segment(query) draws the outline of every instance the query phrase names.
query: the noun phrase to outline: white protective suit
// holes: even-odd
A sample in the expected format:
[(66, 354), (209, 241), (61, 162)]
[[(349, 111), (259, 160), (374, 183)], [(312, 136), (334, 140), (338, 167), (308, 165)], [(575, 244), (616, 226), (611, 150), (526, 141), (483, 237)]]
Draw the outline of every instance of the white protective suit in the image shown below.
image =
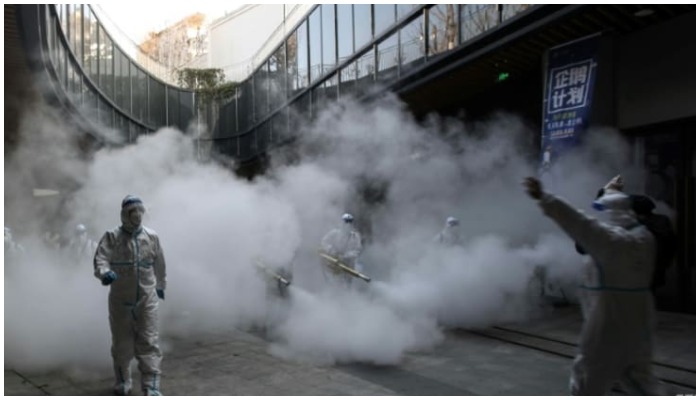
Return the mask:
[(21, 255), (25, 253), (24, 247), (15, 242), (13, 238), (11, 229), (8, 227), (4, 227), (4, 250), (5, 260), (6, 264), (11, 264), (18, 259)]
[(545, 214), (553, 220), (590, 255), (586, 264), (581, 292), (581, 303), (584, 320), (580, 341), (579, 352), (574, 361), (570, 383), (570, 390), (573, 395), (605, 395), (615, 380), (621, 381), (630, 394), (657, 394), (661, 388), (652, 373), (652, 336), (654, 321), (654, 301), (648, 286), (654, 266), (655, 244), (652, 234), (636, 221), (630, 209), (630, 202), (626, 195), (616, 190), (606, 189), (605, 194), (596, 201), (599, 209), (605, 208), (609, 222), (602, 222), (579, 211), (560, 198), (544, 193), (539, 203)]
[[(359, 256), (362, 250), (362, 242), (361, 235), (354, 229), (353, 224), (354, 218), (349, 214), (343, 214), (343, 225), (330, 231), (322, 238), (321, 245), (321, 250), (333, 257), (338, 259), (347, 266), (354, 269), (359, 272), (362, 272), (362, 268), (358, 261)], [(322, 260), (324, 264), (322, 271), (327, 282), (334, 282), (341, 283), (347, 286), (351, 284), (353, 277), (349, 274), (339, 270), (323, 258)]]
[(90, 260), (94, 255), (97, 248), (97, 243), (94, 241), (88, 238), (87, 231), (84, 225), (78, 224), (75, 229), (74, 235), (71, 239), (66, 249), (69, 257), (71, 261), (79, 263)]
[(436, 242), (446, 246), (456, 246), (461, 245), (461, 238), (459, 230), (459, 220), (453, 217), (448, 217), (442, 230), (435, 238)]
[(109, 318), (112, 337), (112, 346), (111, 350), (116, 380), (115, 393), (126, 394), (130, 392), (131, 386), (130, 364), (135, 355), (141, 375), (141, 384), (144, 395), (160, 395), (160, 368), (162, 356), (159, 346), (157, 321), (158, 297), (163, 298), (166, 285), (166, 266), (158, 235), (153, 231), (141, 225), (141, 217), (144, 211), (142, 202), (134, 196), (127, 196), (122, 203), (121, 226), (105, 233), (99, 243), (94, 260), (94, 273), (97, 278), (103, 280), (111, 271), (117, 275), (111, 286), (109, 296)]

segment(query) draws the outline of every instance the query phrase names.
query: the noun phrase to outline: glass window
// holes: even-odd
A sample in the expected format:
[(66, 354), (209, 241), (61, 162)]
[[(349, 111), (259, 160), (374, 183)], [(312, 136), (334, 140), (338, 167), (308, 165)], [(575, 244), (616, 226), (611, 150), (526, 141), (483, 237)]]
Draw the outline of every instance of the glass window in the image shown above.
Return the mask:
[(82, 111), (86, 116), (92, 120), (97, 120), (97, 97), (96, 92), (89, 87), (86, 83), (83, 87), (84, 91), (83, 96), (83, 102)]
[(322, 14), (322, 36), (321, 34), (323, 45), (323, 74), (333, 69), (336, 64), (336, 53), (335, 14), (335, 6), (332, 4), (324, 4), (321, 6)]
[(134, 118), (145, 123), (147, 117), (148, 83), (147, 77), (144, 71), (137, 67), (134, 63), (130, 63), (131, 67), (132, 85), (132, 114)]
[(399, 58), (398, 43), (398, 33), (395, 33), (378, 45), (377, 56), (378, 75), (377, 80), (394, 80), (398, 75), (398, 62)]
[(268, 83), (267, 70), (268, 64), (264, 63), (254, 74), (254, 86), (255, 90), (254, 93), (255, 105), (254, 120), (258, 121), (266, 117), (268, 113)]
[(340, 95), (352, 95), (356, 94), (357, 68), (357, 62), (355, 61), (342, 69), (340, 73), (340, 77), (341, 81), (340, 86)]
[(318, 79), (322, 73), (322, 52), (321, 7), (316, 7), (315, 11), (308, 17), (309, 31), (309, 48), (310, 70), (310, 81), (312, 82)]
[(355, 49), (356, 50), (369, 43), (372, 38), (371, 13), (371, 5), (367, 4), (353, 4), (354, 16)]
[(349, 58), (354, 51), (352, 4), (337, 4), (337, 20), (338, 42), (338, 61), (341, 63)]
[(106, 102), (101, 99), (98, 99), (99, 108), (98, 111), (99, 116), (99, 120), (104, 126), (109, 127), (113, 127), (113, 110), (111, 106)]
[(374, 28), (375, 36), (381, 34), (390, 27), (396, 22), (395, 5), (393, 4), (374, 4), (374, 16), (375, 26)]
[(71, 46), (76, 58), (79, 60), (82, 60), (82, 13), (82, 5), (71, 5), (70, 9), (69, 20), (70, 42)]
[(400, 19), (406, 16), (418, 6), (418, 4), (398, 4), (396, 5), (397, 9), (397, 18)]
[(243, 159), (248, 159), (252, 157), (255, 153), (255, 130), (245, 134), (238, 137), (238, 156)]
[(461, 11), (461, 42), (465, 42), (496, 26), (498, 23), (498, 5), (492, 4), (464, 4), (460, 6)]
[(180, 123), (180, 129), (184, 132), (193, 118), (194, 114), (194, 97), (192, 92), (188, 91), (180, 91), (179, 96), (179, 109), (180, 113), (179, 117)]
[(240, 87), (241, 92), (238, 103), (238, 109), (237, 113), (238, 117), (238, 132), (246, 132), (252, 125), (253, 101), (253, 86), (252, 79), (248, 79)]
[(405, 26), (400, 31), (400, 49), (401, 71), (402, 76), (406, 72), (421, 64), (424, 60), (424, 26), (422, 22), (423, 19), (421, 15)]
[(167, 116), (167, 121), (166, 125), (170, 126), (179, 127), (181, 126), (179, 116), (180, 107), (179, 100), (179, 90), (171, 87), (166, 87), (167, 95), (167, 107), (168, 111)]
[(515, 16), (520, 13), (526, 10), (532, 6), (531, 4), (503, 4), (502, 15), (501, 20), (504, 21)]
[(129, 65), (130, 63), (126, 55), (123, 54), (121, 50), (115, 47), (115, 100), (117, 105), (123, 110), (130, 112), (130, 101), (131, 91), (130, 84)]
[(267, 121), (262, 124), (256, 129), (255, 142), (255, 153), (250, 156), (259, 154), (267, 150), (271, 137), (271, 125), (269, 121)]
[(100, 26), (99, 33), (99, 74), (100, 78), (99, 83), (101, 89), (110, 99), (113, 95), (113, 84), (114, 80), (113, 65), (113, 48), (111, 39), (106, 35), (104, 30)]
[(66, 73), (66, 51), (64, 45), (59, 45), (58, 50), (58, 54), (57, 73), (60, 83), (65, 86), (67, 82)]
[(149, 77), (149, 99), (148, 103), (149, 107), (149, 122), (153, 127), (158, 128), (166, 125), (166, 116), (165, 97), (166, 99), (165, 85), (155, 79)]
[(72, 78), (72, 85), (71, 90), (74, 96), (73, 101), (77, 104), (81, 104), (82, 87), (81, 76), (77, 69), (73, 68), (73, 63), (70, 63), (73, 77)]
[(307, 23), (303, 22), (297, 30), (297, 72), (298, 74), (297, 89), (302, 89), (307, 87), (309, 82), (308, 51)]
[(457, 43), (457, 31), (456, 4), (441, 4), (435, 5), (430, 9), (429, 16), (429, 55), (433, 55), (454, 49)]
[(313, 96), (313, 104), (314, 116), (315, 116), (331, 103), (337, 101), (337, 96), (338, 84), (337, 75), (334, 74), (314, 89)]
[(271, 136), (271, 140), (273, 144), (278, 144), (282, 140), (288, 136), (287, 116), (288, 108), (286, 108), (275, 115), (272, 119)]
[(65, 4), (61, 4), (57, 6), (59, 18), (61, 22), (61, 26), (64, 33), (64, 34), (68, 35), (68, 25), (67, 10), (69, 5)]
[(336, 74), (335, 74), (313, 89), (313, 95), (312, 99), (313, 105), (313, 116), (315, 117), (327, 107), (331, 103), (336, 101), (338, 96), (337, 91), (338, 87)]
[(297, 43), (297, 35), (294, 31), (286, 41), (286, 50), (287, 72), (287, 93), (291, 96), (298, 88), (298, 79), (297, 66), (298, 62)]
[(93, 82), (97, 82), (97, 49), (98, 45), (97, 36), (97, 27), (96, 20), (90, 8), (88, 7), (83, 21), (84, 25), (83, 31), (84, 33), (84, 42), (83, 65), (84, 68)]
[(286, 99), (286, 90), (285, 92), (286, 84), (285, 80), (286, 74), (284, 73), (285, 59), (285, 51), (284, 46), (280, 46), (272, 55), (268, 62), (269, 68), (269, 93), (270, 109), (274, 110), (280, 107)]
[(375, 60), (374, 49), (372, 48), (364, 54), (357, 60), (358, 68), (358, 81), (359, 90), (361, 91), (367, 88), (372, 84), (374, 80), (375, 68)]

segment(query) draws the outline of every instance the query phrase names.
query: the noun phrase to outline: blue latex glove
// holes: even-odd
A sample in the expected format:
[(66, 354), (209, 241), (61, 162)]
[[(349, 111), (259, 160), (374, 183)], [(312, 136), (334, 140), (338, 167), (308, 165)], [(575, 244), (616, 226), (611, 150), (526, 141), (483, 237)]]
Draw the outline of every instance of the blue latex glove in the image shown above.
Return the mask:
[(158, 298), (159, 298), (163, 300), (164, 300), (164, 289), (156, 289), (157, 294)]
[(109, 271), (103, 275), (101, 281), (104, 286), (110, 285), (113, 282), (117, 279), (117, 276), (115, 272), (111, 271)]

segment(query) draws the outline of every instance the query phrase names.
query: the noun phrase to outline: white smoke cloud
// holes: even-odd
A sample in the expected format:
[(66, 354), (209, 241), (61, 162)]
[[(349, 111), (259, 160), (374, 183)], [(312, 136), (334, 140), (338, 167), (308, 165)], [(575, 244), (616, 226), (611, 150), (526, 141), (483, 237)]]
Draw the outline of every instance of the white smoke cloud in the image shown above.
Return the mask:
[[(398, 100), (388, 97), (368, 106), (346, 100), (330, 106), (301, 137), (299, 161), (287, 166), (273, 160), (274, 168), (265, 175), (246, 181), (216, 164), (197, 162), (191, 138), (169, 127), (142, 138), (133, 146), (99, 150), (89, 162), (70, 162), (71, 148), (51, 153), (46, 165), (73, 176), (80, 188), (62, 203), (60, 219), (68, 226), (82, 221), (95, 237), (119, 224), (120, 201), (127, 193), (141, 196), (147, 209), (144, 224), (160, 233), (169, 275), (165, 301), (161, 303), (161, 331), (167, 354), (167, 337), (264, 325), (271, 308), (267, 286), (253, 266), (256, 259), (273, 268), (292, 265), (294, 276), (286, 317), (274, 331), (273, 353), (282, 357), (325, 363), (360, 361), (381, 364), (397, 364), (406, 352), (429, 348), (440, 341), (443, 327), (481, 327), (538, 315), (532, 285), (535, 268), (542, 265), (553, 279), (566, 284), (575, 282), (580, 261), (571, 241), (558, 231), (521, 189), (522, 177), (534, 174), (532, 139), (534, 134), (515, 116), (499, 115), (479, 123), (432, 117), (419, 124)], [(93, 277), (89, 260), (79, 267), (59, 262), (39, 239), (47, 213), (32, 213), (13, 188), (27, 186), (42, 172), (34, 167), (32, 157), (5, 158), (6, 214), (22, 215), (29, 229), (21, 235), (30, 249), (20, 265), (5, 267), (5, 366), (33, 367), (109, 364), (106, 289)], [(548, 186), (586, 208), (598, 188), (617, 172), (631, 174), (627, 145), (613, 132), (590, 132), (591, 141), (578, 154), (561, 161), (570, 175)], [(354, 282), (358, 289), (347, 293), (326, 290), (317, 253), (321, 236), (340, 222), (341, 213), (352, 212), (367, 243), (361, 260), (373, 282)], [(432, 242), (449, 214), (460, 219), (464, 246), (447, 250)], [(33, 143), (15, 154), (43, 154), (44, 146)], [(71, 130), (52, 122), (43, 124), (72, 135)]]

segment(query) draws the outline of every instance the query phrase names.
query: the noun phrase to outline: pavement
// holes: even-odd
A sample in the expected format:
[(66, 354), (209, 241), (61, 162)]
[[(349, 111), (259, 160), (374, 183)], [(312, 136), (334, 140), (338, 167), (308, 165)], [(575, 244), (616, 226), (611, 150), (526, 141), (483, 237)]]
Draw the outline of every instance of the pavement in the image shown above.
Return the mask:
[[(446, 332), (444, 342), (428, 351), (407, 354), (398, 366), (381, 366), (359, 363), (328, 365), (317, 365), (278, 358), (271, 350), (271, 345), (260, 332), (234, 330), (224, 333), (206, 333), (195, 338), (170, 336), (161, 339), (165, 353), (163, 363), (162, 390), (165, 395), (294, 396), (380, 396), (414, 395), (435, 396), (468, 395), (512, 396), (529, 395), (534, 396), (567, 395), (571, 360), (567, 355), (573, 354), (580, 324), (580, 314), (575, 306), (557, 308), (540, 320), (477, 331), (453, 330)], [(658, 372), (668, 379), (665, 386), (669, 394), (695, 395), (695, 315), (660, 313), (655, 362), (662, 363)], [(5, 369), (4, 395), (63, 395), (112, 395), (111, 360), (105, 358), (105, 367), (77, 373), (66, 369), (47, 371), (28, 371)], [(138, 382), (139, 374), (134, 366), (134, 382)]]

